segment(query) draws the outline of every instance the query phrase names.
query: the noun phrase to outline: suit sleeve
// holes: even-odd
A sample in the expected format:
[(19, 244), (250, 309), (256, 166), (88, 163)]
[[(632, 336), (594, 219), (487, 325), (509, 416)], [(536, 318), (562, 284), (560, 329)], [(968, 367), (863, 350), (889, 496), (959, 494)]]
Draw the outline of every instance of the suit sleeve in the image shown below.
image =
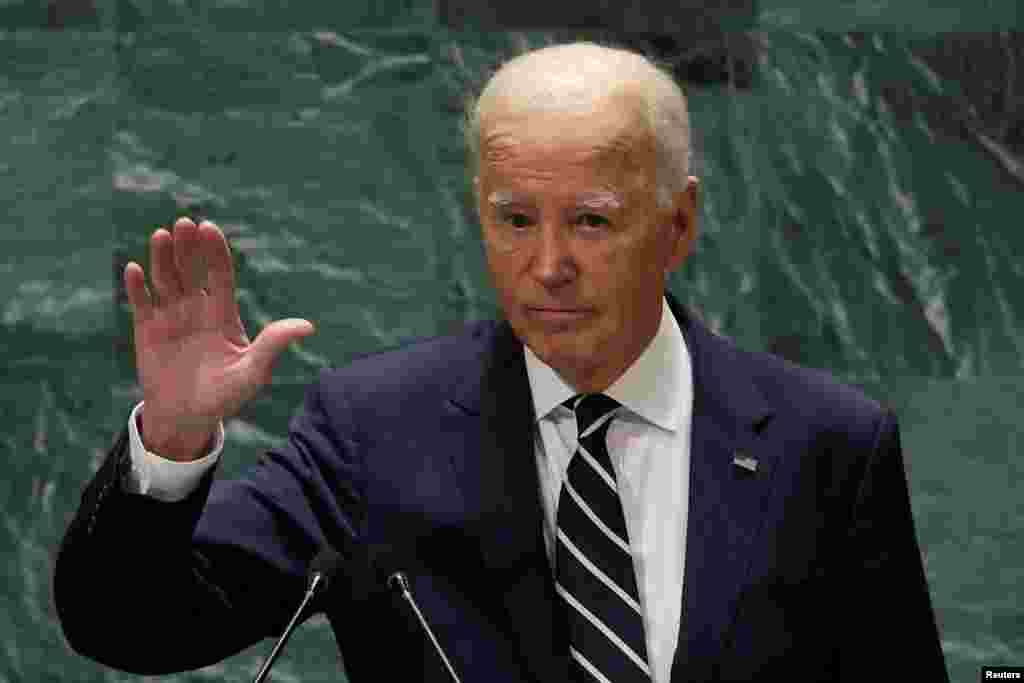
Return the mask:
[(882, 417), (853, 509), (853, 521), (840, 565), (844, 568), (834, 621), (841, 631), (839, 669), (842, 681), (893, 680), (949, 681), (915, 530), (896, 417), (888, 410)]
[(125, 491), (120, 482), (131, 469), (126, 428), (95, 476), (85, 488), (78, 510), (61, 543), (54, 571), (54, 601), (67, 641), (75, 651), (108, 666), (138, 674), (155, 675), (190, 670), (213, 664), (258, 642), (281, 633), (304, 594), (309, 562), (328, 537), (340, 546), (339, 534), (351, 534), (360, 499), (355, 482), (355, 448), (342, 418), (343, 406), (327, 406), (321, 381), (308, 388), (304, 404), (290, 422), (286, 446), (269, 451), (239, 480), (215, 481), (215, 466), (204, 475), (198, 487), (183, 499), (172, 503)]

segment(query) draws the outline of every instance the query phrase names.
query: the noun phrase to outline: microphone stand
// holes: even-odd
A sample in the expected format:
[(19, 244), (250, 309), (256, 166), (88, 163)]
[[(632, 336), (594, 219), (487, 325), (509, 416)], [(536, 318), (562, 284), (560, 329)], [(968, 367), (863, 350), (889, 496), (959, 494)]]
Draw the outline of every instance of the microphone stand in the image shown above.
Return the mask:
[(321, 584), (324, 580), (324, 575), (318, 572), (314, 575), (309, 587), (301, 604), (289, 623), (256, 677), (253, 683), (262, 683), (269, 672), (272, 665), (287, 641), (298, 622), (300, 617), (304, 612), (308, 604)]
[(401, 593), (402, 597), (409, 603), (416, 615), (421, 625), (428, 635), (441, 658), (444, 664), (455, 683), (461, 683), (459, 678), (440, 645), (419, 609), (411, 594), (407, 578), (403, 572), (399, 571), (390, 575), (388, 579), (388, 585), (394, 590)]

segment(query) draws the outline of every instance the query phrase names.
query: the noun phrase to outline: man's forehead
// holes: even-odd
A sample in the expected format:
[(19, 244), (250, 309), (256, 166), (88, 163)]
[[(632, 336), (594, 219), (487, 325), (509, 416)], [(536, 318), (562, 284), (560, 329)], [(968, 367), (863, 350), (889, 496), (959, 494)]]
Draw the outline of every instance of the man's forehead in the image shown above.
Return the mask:
[(616, 157), (629, 157), (647, 146), (649, 136), (645, 120), (637, 110), (633, 100), (610, 96), (591, 108), (541, 110), (522, 103), (498, 105), (480, 117), (480, 147), (485, 160), (501, 163), (512, 159), (527, 151), (540, 154), (551, 153), (606, 162)]
[(646, 145), (646, 135), (634, 127), (625, 126), (614, 128), (593, 126), (585, 121), (573, 126), (548, 126), (538, 120), (527, 125), (514, 127), (503, 122), (498, 122), (484, 129), (481, 136), (481, 150), (485, 161), (499, 164), (512, 161), (525, 155), (530, 157), (551, 155), (565, 160), (572, 159), (580, 163), (593, 162), (604, 164), (624, 161), (640, 152)]

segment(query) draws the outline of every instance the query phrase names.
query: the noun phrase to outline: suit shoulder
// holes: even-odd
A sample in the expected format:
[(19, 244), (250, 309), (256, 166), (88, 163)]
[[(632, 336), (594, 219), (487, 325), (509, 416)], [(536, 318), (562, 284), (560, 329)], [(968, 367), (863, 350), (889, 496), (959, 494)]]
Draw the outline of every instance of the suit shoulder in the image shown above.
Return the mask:
[(497, 325), (495, 320), (460, 322), (454, 331), (444, 334), (406, 340), (395, 346), (358, 355), (343, 366), (322, 369), (317, 382), (322, 392), (342, 387), (351, 400), (371, 399), (375, 396), (415, 396), (428, 392), (435, 396), (445, 391), (464, 374), (480, 367)]
[(751, 369), (751, 376), (767, 400), (772, 404), (803, 413), (804, 417), (828, 424), (839, 424), (848, 428), (857, 427), (873, 431), (883, 413), (892, 412), (892, 407), (869, 396), (860, 388), (840, 379), (831, 370), (800, 365), (771, 353), (762, 351), (746, 351), (737, 349), (737, 353), (746, 359)]

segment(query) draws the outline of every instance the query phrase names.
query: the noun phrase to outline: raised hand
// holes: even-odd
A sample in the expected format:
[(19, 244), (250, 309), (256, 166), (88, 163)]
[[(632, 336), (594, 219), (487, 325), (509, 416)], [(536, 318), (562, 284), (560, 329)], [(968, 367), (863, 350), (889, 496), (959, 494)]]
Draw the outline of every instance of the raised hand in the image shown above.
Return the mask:
[(241, 320), (235, 294), (234, 265), (230, 249), (220, 229), (210, 221), (202, 221), (198, 227), (189, 218), (178, 218), (172, 233), (160, 227), (150, 238), (151, 291), (147, 288), (144, 270), (132, 261), (124, 269), (124, 281), (133, 316), (136, 365), (144, 397), (142, 437), (147, 449), (166, 458), (185, 461), (201, 457), (221, 420), (234, 415), (271, 379), (274, 361), (290, 342), (315, 332), (313, 324), (306, 319), (290, 318), (271, 322), (251, 343)]

